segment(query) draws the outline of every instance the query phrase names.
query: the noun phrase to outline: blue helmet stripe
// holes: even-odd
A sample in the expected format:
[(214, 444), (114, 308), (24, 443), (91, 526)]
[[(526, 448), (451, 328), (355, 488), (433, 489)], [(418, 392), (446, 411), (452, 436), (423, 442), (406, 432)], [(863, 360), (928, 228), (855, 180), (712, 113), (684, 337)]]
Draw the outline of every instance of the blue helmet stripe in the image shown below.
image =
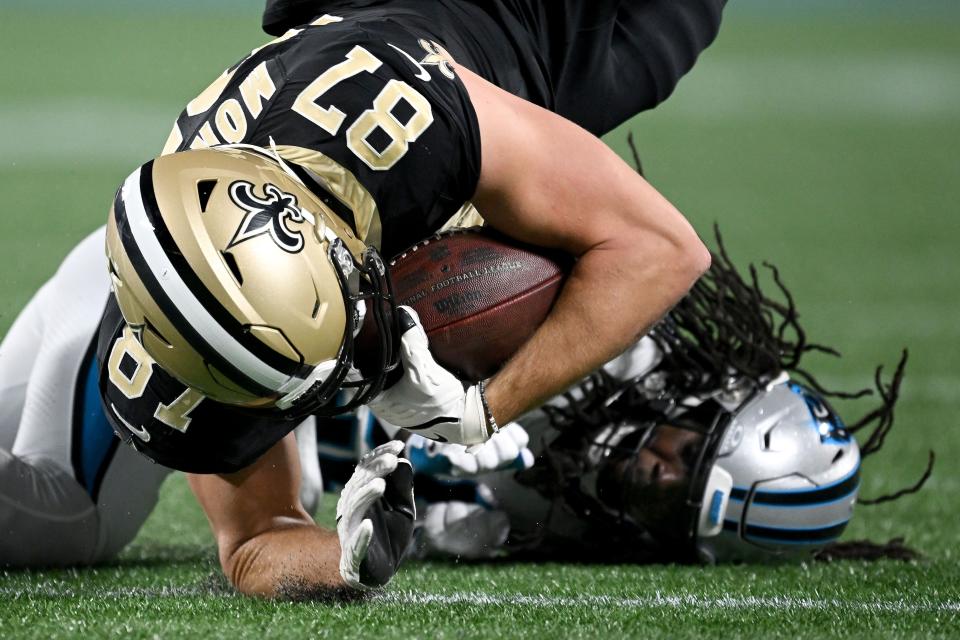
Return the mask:
[[(782, 506), (807, 506), (827, 504), (847, 497), (858, 490), (860, 479), (860, 464), (845, 477), (833, 483), (816, 488), (795, 490), (760, 490), (755, 492), (752, 498), (752, 504), (758, 504)], [(730, 500), (743, 501), (749, 496), (750, 488), (734, 487), (731, 492)]]
[(814, 509), (849, 500), (851, 496), (859, 489), (859, 483), (853, 487), (851, 491), (833, 498), (823, 500), (822, 502), (799, 503), (787, 504), (776, 504), (768, 502), (760, 503), (751, 503), (769, 509)]
[[(824, 527), (806, 528), (778, 528), (747, 524), (743, 533), (743, 537), (748, 540), (754, 540), (784, 544), (820, 544), (838, 539), (850, 520), (846, 519)], [(735, 520), (724, 520), (724, 530), (736, 533), (740, 524)]]

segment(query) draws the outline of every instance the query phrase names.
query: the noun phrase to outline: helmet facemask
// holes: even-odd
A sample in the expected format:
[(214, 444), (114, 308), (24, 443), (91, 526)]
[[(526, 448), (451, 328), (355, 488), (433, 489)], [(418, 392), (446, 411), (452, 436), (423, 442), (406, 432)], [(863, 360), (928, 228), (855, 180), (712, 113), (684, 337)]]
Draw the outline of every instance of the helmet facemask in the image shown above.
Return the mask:
[(648, 376), (645, 383), (634, 380), (620, 383), (602, 371), (581, 384), (582, 398), (563, 407), (546, 407), (552, 426), (562, 434), (550, 443), (533, 469), (518, 474), (519, 481), (535, 488), (588, 521), (599, 523), (604, 538), (622, 540), (617, 550), (624, 559), (664, 562), (695, 562), (701, 560), (696, 545), (706, 489), (711, 480), (714, 461), (732, 412), (713, 399), (687, 404), (651, 383), (658, 375)]
[[(375, 247), (368, 247), (364, 252), (360, 263), (355, 262), (340, 240), (331, 241), (329, 253), (343, 291), (348, 324), (335, 362), (327, 375), (296, 395), (291, 394), (277, 402), (280, 409), (290, 409), (298, 415), (314, 414), (323, 417), (343, 413), (365, 404), (379, 393), (399, 363), (398, 336), (396, 304), (389, 272)], [(376, 341), (364, 341), (362, 362), (358, 357), (357, 340), (369, 314), (372, 319)], [(337, 401), (341, 391), (346, 391), (347, 399), (341, 403)]]

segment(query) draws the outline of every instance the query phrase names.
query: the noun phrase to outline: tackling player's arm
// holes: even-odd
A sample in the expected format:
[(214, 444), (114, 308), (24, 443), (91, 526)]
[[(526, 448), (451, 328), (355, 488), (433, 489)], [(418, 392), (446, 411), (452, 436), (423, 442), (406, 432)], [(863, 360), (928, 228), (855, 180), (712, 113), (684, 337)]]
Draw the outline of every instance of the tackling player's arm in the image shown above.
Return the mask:
[(224, 573), (235, 587), (245, 594), (271, 597), (281, 595), (285, 587), (335, 591), (347, 587), (339, 572), (340, 548), (337, 532), (317, 526), (299, 503), (300, 472), (295, 438), (291, 433), (250, 466), (236, 473), (219, 475), (188, 474), (190, 485), (206, 514), (218, 544), (219, 556)]
[(579, 258), (552, 312), (527, 344), (512, 358), (486, 388), (490, 410), (501, 425), (560, 392), (634, 343), (685, 294), (710, 263), (709, 253), (683, 215), (601, 141), (568, 120), (502, 90), (460, 66), (457, 72), (467, 89), (478, 117), (482, 144), (481, 176), (473, 201), (489, 224), (513, 237), (537, 245), (562, 249)]
[(392, 441), (375, 448), (360, 459), (337, 504), (337, 531), (331, 531), (316, 525), (302, 507), (299, 499), (300, 467), (295, 437), (291, 433), (246, 469), (231, 474), (211, 475), (189, 475), (190, 484), (207, 516), (217, 540), (221, 564), (226, 576), (238, 590), (248, 595), (302, 599), (326, 598), (383, 586), (395, 575), (412, 537), (415, 514), (412, 489), (413, 473), (409, 462), (398, 457), (403, 448), (402, 442)]

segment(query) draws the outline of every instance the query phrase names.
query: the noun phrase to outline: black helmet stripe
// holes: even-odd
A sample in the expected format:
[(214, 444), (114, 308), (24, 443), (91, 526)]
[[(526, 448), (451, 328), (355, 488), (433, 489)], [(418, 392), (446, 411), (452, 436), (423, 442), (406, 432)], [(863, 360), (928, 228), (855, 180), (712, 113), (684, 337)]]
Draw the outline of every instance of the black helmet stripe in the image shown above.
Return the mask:
[[(223, 370), (237, 385), (263, 395), (263, 388), (275, 392), (286, 390), (301, 371), (310, 369), (275, 352), (247, 332), (216, 300), (188, 266), (174, 243), (160, 215), (153, 197), (152, 180), (144, 181), (144, 176), (149, 176), (153, 166), (152, 162), (145, 165), (126, 180), (120, 192), (126, 222), (122, 237), (129, 254), (134, 245), (140, 261), (133, 265), (155, 299), (167, 301), (164, 310), (175, 326), (209, 362), (230, 362), (229, 370), (241, 375), (235, 376)], [(270, 355), (269, 361), (261, 356)], [(283, 365), (276, 368), (273, 363)]]
[(246, 329), (217, 299), (207, 288), (188, 262), (176, 244), (159, 210), (154, 192), (152, 175), (153, 161), (149, 161), (141, 170), (140, 191), (147, 217), (154, 229), (156, 237), (171, 263), (190, 290), (208, 312), (225, 330), (229, 332), (248, 350), (270, 366), (291, 376), (306, 377), (312, 369), (298, 361), (292, 360), (275, 351), (251, 334)]
[[(848, 476), (834, 483), (820, 487), (801, 490), (780, 491), (768, 490), (759, 490), (754, 493), (751, 500), (752, 504), (774, 505), (781, 506), (815, 506), (845, 498), (858, 489), (860, 481), (859, 466)], [(731, 493), (730, 499), (742, 501), (746, 499), (749, 493), (748, 489), (737, 487)]]
[(190, 344), (194, 346), (204, 359), (241, 387), (255, 394), (264, 395), (273, 394), (274, 390), (259, 383), (245, 374), (222, 356), (206, 342), (186, 320), (158, 282), (149, 267), (131, 233), (121, 192), (118, 192), (114, 204), (114, 212), (120, 238), (127, 256), (153, 300), (164, 314)]
[[(814, 545), (821, 545), (839, 538), (850, 520), (844, 520), (825, 527), (821, 527), (805, 529), (799, 528), (783, 528), (762, 526), (747, 524), (742, 534), (745, 539), (761, 542), (771, 542), (779, 544)], [(738, 533), (739, 523), (734, 520), (725, 520), (724, 525), (724, 530), (733, 533)]]

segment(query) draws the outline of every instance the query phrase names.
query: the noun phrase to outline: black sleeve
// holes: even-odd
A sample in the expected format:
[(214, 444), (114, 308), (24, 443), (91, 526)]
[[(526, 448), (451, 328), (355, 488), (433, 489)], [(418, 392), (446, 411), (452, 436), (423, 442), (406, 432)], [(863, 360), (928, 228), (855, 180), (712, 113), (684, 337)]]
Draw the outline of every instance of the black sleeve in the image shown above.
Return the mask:
[[(204, 398), (188, 412), (186, 426), (179, 430), (157, 418), (160, 406), (171, 406), (188, 389), (149, 359), (138, 362), (133, 355), (121, 352), (125, 323), (113, 296), (111, 294), (102, 320), (98, 342), (99, 386), (105, 413), (116, 434), (126, 443), (156, 463), (178, 470), (193, 473), (229, 473), (237, 471), (251, 464), (298, 424), (281, 415), (240, 409)], [(138, 367), (150, 367), (149, 379), (138, 397), (130, 397), (110, 378), (111, 354), (117, 349), (119, 356), (114, 359), (115, 375), (132, 379)]]
[(270, 35), (279, 36), (290, 28), (309, 21), (313, 17), (318, 14), (322, 3), (317, 0), (267, 0), (262, 19), (262, 30)]

